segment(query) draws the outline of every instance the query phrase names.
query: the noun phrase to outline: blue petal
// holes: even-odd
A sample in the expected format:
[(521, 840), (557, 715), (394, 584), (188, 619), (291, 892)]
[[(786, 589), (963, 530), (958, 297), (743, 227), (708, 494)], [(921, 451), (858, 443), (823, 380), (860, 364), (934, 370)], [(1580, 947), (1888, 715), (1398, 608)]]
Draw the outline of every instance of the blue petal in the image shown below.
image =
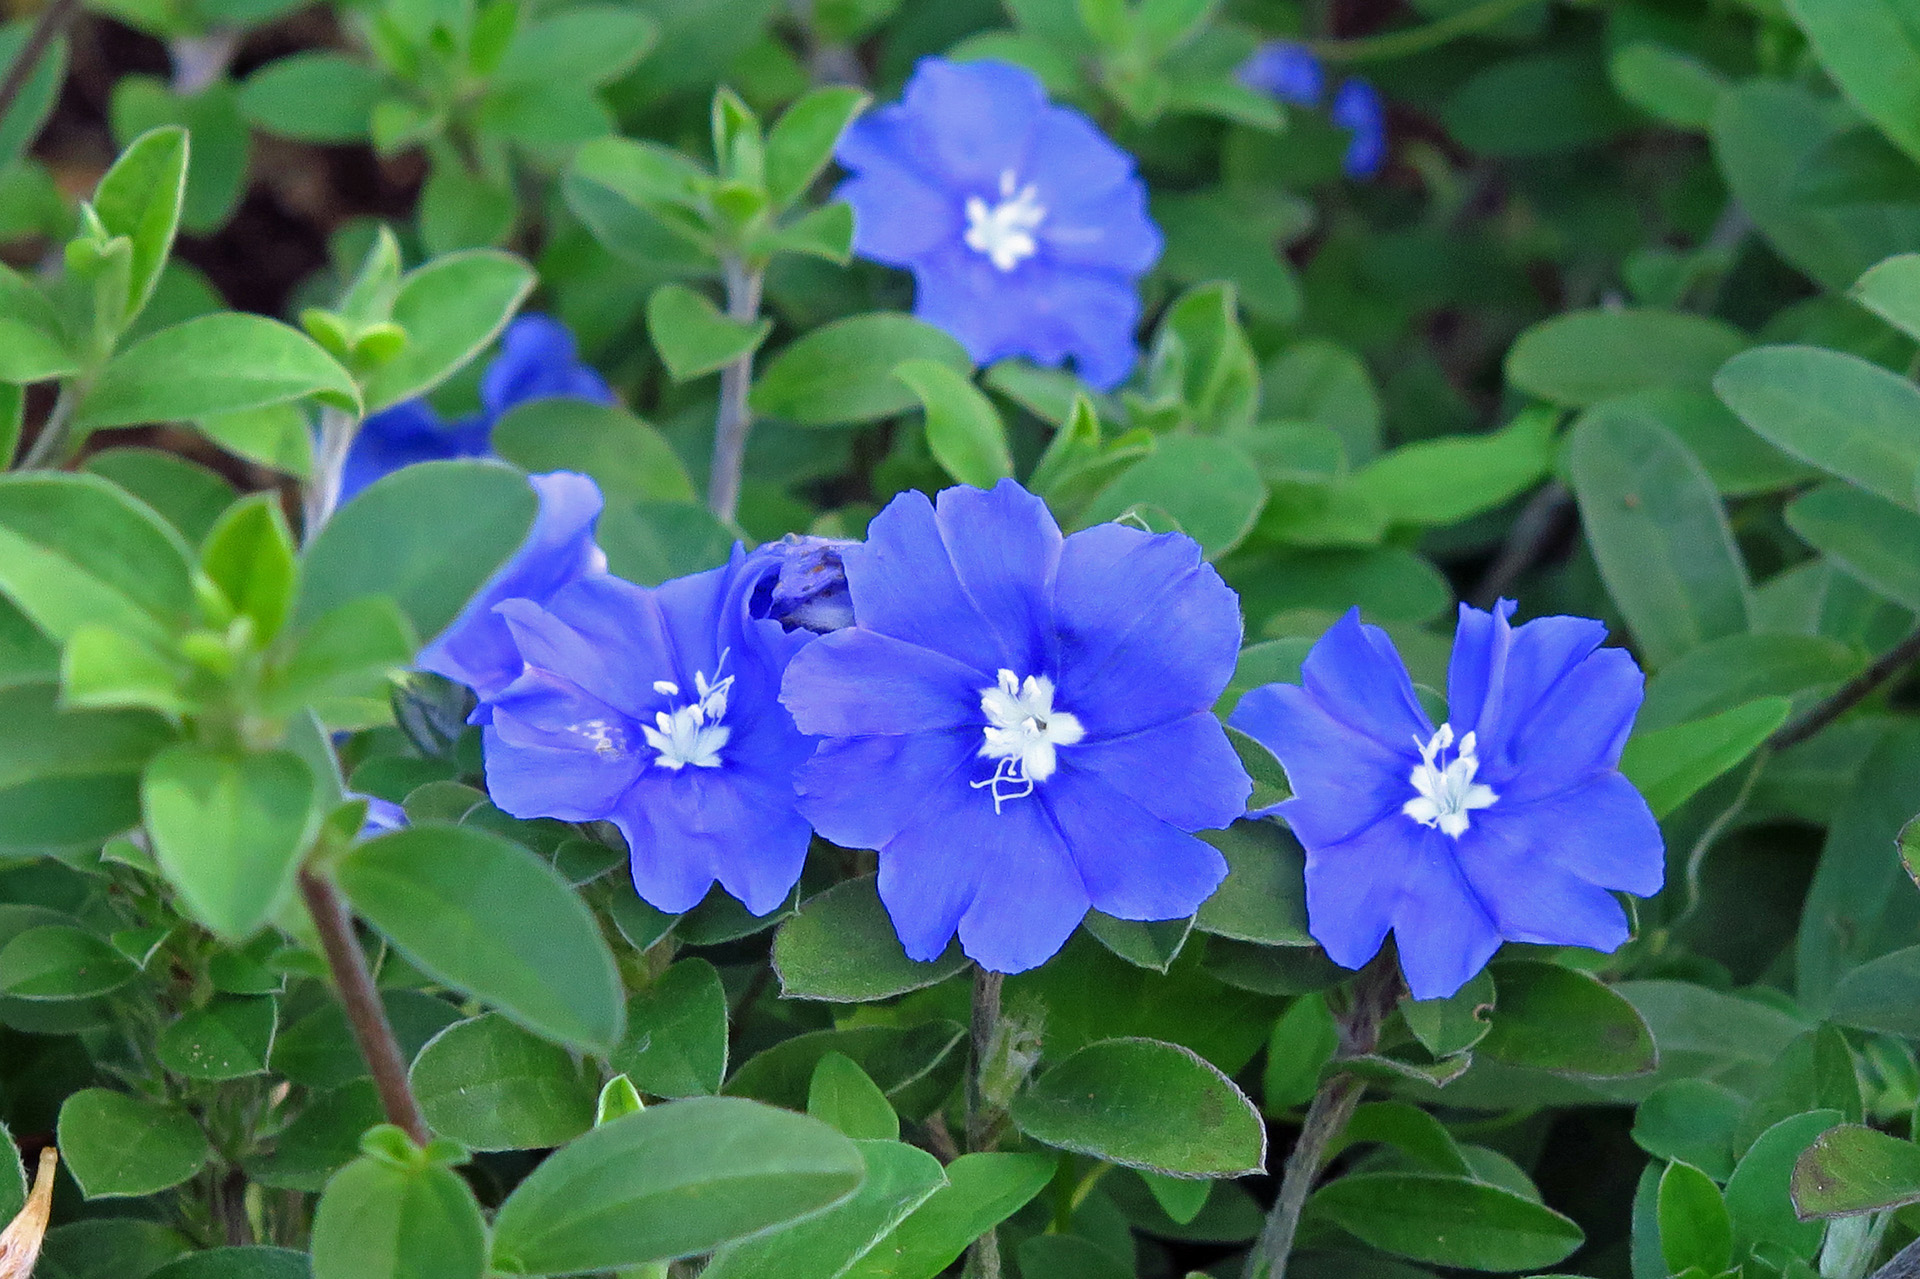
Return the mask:
[(472, 687), (485, 702), (521, 673), (522, 659), (505, 619), (495, 613), (496, 605), (513, 598), (546, 603), (574, 581), (604, 573), (605, 557), (593, 540), (594, 525), (603, 503), (592, 479), (568, 471), (529, 477), (539, 499), (539, 510), (525, 543), (489, 581), (447, 629), (421, 652), (416, 665)]
[(1350, 177), (1370, 178), (1384, 165), (1387, 154), (1387, 123), (1384, 103), (1377, 91), (1365, 81), (1354, 79), (1344, 82), (1336, 92), (1330, 108), (1330, 121), (1350, 134), (1349, 146), (1343, 159), (1343, 167)]
[(577, 398), (608, 405), (615, 401), (611, 391), (596, 372), (578, 361), (576, 342), (563, 324), (543, 314), (530, 313), (517, 317), (503, 333), (501, 351), (482, 375), (480, 393), (486, 415), (494, 420), (518, 404), (541, 398)]
[(648, 752), (642, 742), (627, 740), (628, 750), (600, 751), (574, 727), (599, 722), (625, 740), (635, 727), (574, 687), (549, 676), (532, 675), (516, 683), (515, 698), (497, 707), (484, 732), (484, 757), (489, 796), (504, 811), (521, 818), (551, 817), (572, 822), (604, 819), (647, 767)]
[(1448, 671), (1448, 721), (1460, 735), (1480, 729), (1490, 683), (1495, 680), (1495, 670), (1503, 671), (1511, 645), (1512, 632), (1509, 622), (1517, 606), (1513, 600), (1500, 599), (1491, 613), (1462, 602), (1458, 607), (1458, 618)]
[(1544, 813), (1521, 810), (1498, 814), (1485, 809), (1455, 844), (1456, 858), (1479, 900), (1484, 903), (1501, 935), (1508, 940), (1545, 945), (1577, 945), (1604, 951), (1614, 951), (1630, 935), (1625, 912), (1609, 892), (1572, 873), (1560, 858), (1558, 843), (1569, 830), (1577, 829), (1584, 818), (1565, 812)]
[(1003, 666), (1024, 677), (1042, 671), (1051, 656), (1048, 637), (1053, 628), (1051, 598), (1064, 538), (1046, 503), (1011, 479), (1002, 479), (989, 491), (959, 485), (942, 490), (936, 498), (936, 519), (957, 579), (997, 639)]
[[(1092, 901), (1074, 860), (1042, 805), (1023, 800), (1009, 802), (998, 815), (982, 793), (974, 794), (979, 802), (939, 835), (949, 855), (975, 857), (979, 875), (974, 897), (959, 921), (958, 932), (964, 952), (987, 970), (1015, 974), (1038, 966), (1056, 954), (1085, 916)], [(888, 851), (904, 843), (916, 828), (910, 828)]]
[(667, 707), (667, 699), (651, 687), (654, 680), (675, 678), (676, 673), (659, 609), (646, 590), (620, 579), (608, 576), (583, 580), (558, 595), (546, 610), (531, 601), (508, 600), (497, 610), (509, 627), (517, 649), (529, 666), (562, 674), (598, 699), (637, 720), (650, 720), (654, 712)]
[(1275, 807), (1308, 848), (1339, 843), (1399, 811), (1415, 793), (1409, 779), (1419, 756), (1410, 748), (1397, 752), (1333, 719), (1305, 690), (1293, 685), (1272, 684), (1247, 692), (1228, 721), (1272, 750), (1285, 769), (1295, 796)]
[(1644, 678), (1630, 654), (1621, 649), (1601, 649), (1573, 666), (1533, 708), (1514, 733), (1506, 738), (1498, 769), (1490, 770), (1486, 779), (1507, 799), (1519, 804), (1582, 785), (1596, 774), (1616, 768), (1644, 695)]
[(1156, 817), (1186, 831), (1223, 827), (1245, 814), (1252, 784), (1217, 718), (1209, 710), (1199, 712), (1124, 736), (1086, 742), (1060, 751), (1061, 772), (1079, 771), (1097, 777)]
[[(935, 786), (919, 798), (909, 823), (880, 848), (877, 889), (907, 955), (924, 962), (938, 958), (953, 937), (982, 877), (990, 872), (986, 845), (967, 838), (994, 815), (988, 802), (983, 819), (978, 794), (951, 782)], [(822, 826), (822, 834), (835, 838)]]
[(1412, 831), (1423, 829), (1411, 823), (1402, 823), (1397, 815), (1362, 829), (1345, 841), (1319, 847), (1301, 837), (1306, 849), (1305, 883), (1310, 933), (1336, 963), (1351, 969), (1361, 969), (1378, 951), (1391, 927), (1399, 904), (1403, 866), (1415, 851)]
[(834, 198), (844, 200), (853, 208), (855, 225), (853, 248), (857, 255), (892, 265), (905, 266), (943, 244), (958, 242), (964, 234), (963, 195), (945, 188), (922, 167), (916, 152), (912, 123), (901, 106), (887, 106), (865, 114), (848, 129), (836, 151), (836, 160), (854, 176), (837, 189)]
[(1389, 637), (1380, 628), (1362, 624), (1356, 607), (1335, 624), (1311, 649), (1301, 668), (1304, 687), (1326, 714), (1397, 753), (1412, 744), (1424, 745), (1436, 730), (1419, 703), (1408, 674)]
[(1383, 826), (1414, 830), (1413, 847), (1402, 853), (1407, 863), (1401, 868), (1402, 896), (1395, 909), (1393, 931), (1403, 971), (1414, 999), (1446, 998), (1483, 969), (1503, 940), (1489, 912), (1462, 873), (1450, 836), (1404, 819), (1390, 818)]
[(866, 543), (845, 549), (843, 562), (860, 627), (947, 654), (983, 673), (983, 688), (1014, 655), (1003, 651), (979, 609), (960, 582), (937, 523), (933, 503), (915, 489), (898, 494), (870, 523)]
[(806, 823), (793, 812), (790, 797), (741, 780), (730, 767), (714, 769), (653, 770), (612, 816), (628, 840), (633, 881), (642, 897), (661, 910), (677, 914), (697, 904), (716, 880), (754, 915), (763, 915), (778, 907), (798, 880), (810, 836)]
[(954, 183), (970, 184), (983, 196), (996, 196), (1002, 172), (1023, 172), (1033, 127), (1047, 104), (1044, 88), (1031, 70), (995, 61), (955, 63), (937, 57), (920, 60), (903, 91), (902, 105), (911, 121), (915, 153), (922, 166)]
[(1237, 596), (1202, 559), (1199, 545), (1183, 534), (1152, 534), (1110, 522), (1074, 533), (1063, 544), (1053, 590), (1055, 622), (1059, 633), (1057, 706), (1079, 716), (1092, 738), (1112, 736), (1171, 721), (1211, 707), (1233, 676), (1243, 632)]
[(1508, 837), (1516, 843), (1531, 838), (1537, 856), (1598, 887), (1648, 897), (1661, 890), (1665, 875), (1664, 838), (1644, 798), (1625, 777), (1614, 771), (1595, 776), (1580, 787), (1532, 804), (1508, 805), (1505, 800), (1473, 814), (1475, 831), (1484, 823), (1493, 828), (1512, 823), (1523, 833)]
[(828, 736), (913, 733), (966, 725), (977, 734), (984, 723), (980, 697), (987, 685), (977, 670), (939, 652), (855, 627), (829, 635), (808, 646), (789, 664), (780, 697), (804, 733)]
[(1056, 822), (1094, 908), (1121, 919), (1162, 920), (1188, 917), (1217, 889), (1228, 871), (1224, 857), (1212, 846), (1156, 816), (1126, 794), (1089, 773), (1063, 769), (1035, 791)]
[(843, 847), (878, 849), (915, 821), (921, 810), (962, 792), (982, 769), (978, 754), (981, 738), (978, 729), (970, 728), (914, 735), (838, 738), (820, 743), (813, 757), (800, 766), (794, 776), (799, 809), (822, 836)]
[(425, 400), (407, 401), (369, 416), (358, 428), (342, 468), (340, 503), (346, 502), (375, 481), (406, 466), (425, 461), (489, 455), (491, 422), (476, 418), (448, 425)]

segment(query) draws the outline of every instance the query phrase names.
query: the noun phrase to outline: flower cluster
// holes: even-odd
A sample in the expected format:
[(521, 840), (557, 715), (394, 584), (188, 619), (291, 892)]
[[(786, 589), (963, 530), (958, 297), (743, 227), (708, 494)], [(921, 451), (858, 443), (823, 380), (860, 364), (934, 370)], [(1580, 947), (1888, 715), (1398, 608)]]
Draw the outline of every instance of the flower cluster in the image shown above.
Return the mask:
[(603, 404), (614, 403), (614, 396), (599, 374), (579, 360), (575, 341), (563, 324), (547, 316), (531, 313), (517, 317), (503, 333), (500, 351), (481, 376), (481, 412), (449, 424), (424, 400), (409, 400), (368, 417), (357, 432), (342, 470), (341, 501), (345, 501), (383, 476), (408, 465), (424, 461), (490, 455), (492, 431), (498, 420), (517, 405), (540, 398), (576, 398)]
[(1049, 366), (1072, 359), (1082, 379), (1102, 390), (1124, 381), (1138, 357), (1134, 333), (1142, 310), (1136, 282), (1159, 258), (1162, 241), (1146, 210), (1146, 191), (1132, 160), (1078, 111), (1049, 103), (1039, 78), (1023, 68), (992, 61), (959, 63), (931, 57), (919, 63), (899, 102), (867, 113), (844, 134), (835, 158), (852, 175), (835, 193), (854, 208), (856, 254), (913, 272), (916, 315), (954, 335), (978, 364), (1019, 355)]
[[(1105, 524), (1064, 536), (1045, 504), (1014, 482), (895, 497), (860, 542), (794, 537), (749, 552), (737, 545), (726, 565), (646, 589), (608, 574), (591, 536), (600, 497), (585, 476), (535, 476), (542, 512), (525, 547), (425, 655), (423, 665), (475, 688), (493, 802), (514, 816), (612, 822), (625, 836), (638, 893), (664, 912), (689, 910), (717, 883), (757, 915), (776, 909), (797, 883), (811, 835), (879, 854), (879, 891), (908, 956), (932, 960), (958, 935), (966, 954), (993, 971), (1022, 972), (1055, 954), (1091, 908), (1134, 921), (1192, 915), (1228, 872), (1221, 854), (1193, 833), (1243, 818), (1252, 785), (1212, 708), (1233, 675), (1242, 638), (1238, 601), (1188, 537)], [(1463, 608), (1453, 659), (1449, 720), (1435, 727), (1384, 633), (1348, 615), (1312, 649), (1298, 685), (1273, 684), (1246, 693), (1231, 721), (1279, 756), (1296, 794), (1274, 808), (1306, 846), (1310, 926), (1335, 961), (1357, 969), (1394, 933), (1411, 989), (1421, 999), (1452, 994), (1507, 940), (1614, 949), (1628, 934), (1614, 891), (1656, 892), (1664, 863), (1659, 828), (1617, 762), (1642, 694), (1640, 671), (1595, 622), (1561, 616), (1512, 627), (1506, 601), (1490, 613)]]
[[(1342, 166), (1349, 176), (1360, 179), (1372, 177), (1384, 166), (1388, 150), (1385, 105), (1377, 90), (1363, 79), (1351, 78), (1340, 83), (1328, 105), (1329, 120), (1349, 135)], [(1317, 108), (1324, 102), (1327, 79), (1321, 62), (1306, 46), (1281, 40), (1263, 45), (1239, 70), (1241, 82), (1294, 105)]]

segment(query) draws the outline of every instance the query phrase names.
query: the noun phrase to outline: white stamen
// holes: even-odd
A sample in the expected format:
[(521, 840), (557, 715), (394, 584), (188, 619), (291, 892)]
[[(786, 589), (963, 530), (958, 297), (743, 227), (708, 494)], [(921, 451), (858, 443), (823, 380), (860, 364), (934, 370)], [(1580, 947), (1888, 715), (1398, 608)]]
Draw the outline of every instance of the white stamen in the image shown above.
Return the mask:
[(1000, 200), (991, 206), (979, 196), (970, 196), (964, 205), (968, 224), (964, 239), (967, 246), (988, 257), (997, 270), (1008, 272), (1036, 253), (1038, 246), (1033, 234), (1045, 219), (1047, 210), (1040, 204), (1037, 187), (1031, 183), (1017, 190), (1019, 180), (1010, 168), (1000, 175)]
[[(658, 712), (655, 717), (656, 727), (641, 726), (648, 744), (657, 752), (655, 763), (674, 772), (689, 766), (707, 768), (719, 767), (722, 762), (718, 752), (730, 740), (730, 729), (720, 722), (726, 713), (732, 676), (718, 677), (728, 654), (723, 652), (716, 666), (715, 679), (710, 682), (705, 672), (695, 672), (697, 700), (669, 711)], [(680, 696), (680, 687), (672, 681), (660, 680), (653, 683), (654, 690), (666, 696)]]
[(997, 814), (1006, 801), (1030, 796), (1036, 784), (1047, 780), (1058, 768), (1056, 747), (1076, 745), (1085, 737), (1085, 729), (1075, 715), (1053, 709), (1054, 686), (1047, 676), (1028, 676), (1023, 682), (1012, 670), (1000, 669), (996, 685), (982, 691), (981, 706), (988, 720), (979, 756), (998, 761), (992, 776), (969, 784), (975, 789), (990, 788)]
[(1451, 724), (1443, 724), (1424, 745), (1414, 737), (1423, 761), (1412, 769), (1409, 780), (1418, 794), (1403, 805), (1403, 813), (1423, 825), (1438, 829), (1456, 839), (1470, 827), (1469, 811), (1489, 807), (1499, 798), (1489, 786), (1473, 781), (1478, 769), (1476, 733), (1469, 732), (1459, 740), (1459, 750), (1451, 761), (1442, 762), (1442, 757), (1456, 744)]

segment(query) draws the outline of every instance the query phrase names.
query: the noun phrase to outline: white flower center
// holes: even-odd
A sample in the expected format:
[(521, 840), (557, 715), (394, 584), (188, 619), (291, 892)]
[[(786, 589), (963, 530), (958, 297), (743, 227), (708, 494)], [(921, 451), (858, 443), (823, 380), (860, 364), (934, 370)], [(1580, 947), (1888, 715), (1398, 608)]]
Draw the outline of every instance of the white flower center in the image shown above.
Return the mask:
[(997, 684), (982, 691), (981, 706), (988, 720), (979, 756), (999, 761), (994, 773), (988, 778), (970, 783), (973, 788), (990, 788), (997, 814), (1005, 801), (1030, 796), (1036, 784), (1049, 778), (1057, 769), (1056, 747), (1078, 744), (1086, 733), (1076, 715), (1053, 709), (1054, 685), (1046, 676), (1029, 676), (1022, 682), (1011, 669), (1000, 669)]
[(999, 271), (1008, 272), (1037, 252), (1038, 246), (1033, 234), (1043, 222), (1047, 211), (1039, 202), (1037, 186), (1030, 184), (1019, 188), (1016, 174), (1010, 168), (1000, 175), (1000, 201), (990, 206), (982, 197), (972, 196), (967, 199), (965, 209), (968, 225), (964, 238), (967, 246), (988, 257)]
[(1424, 745), (1414, 738), (1423, 760), (1413, 768), (1409, 780), (1418, 794), (1403, 805), (1403, 813), (1423, 825), (1436, 828), (1456, 839), (1470, 827), (1469, 811), (1492, 806), (1499, 798), (1489, 786), (1473, 781), (1478, 769), (1476, 733), (1469, 732), (1458, 741), (1459, 750), (1449, 762), (1444, 758), (1456, 741), (1450, 724), (1443, 724)]
[[(730, 740), (730, 729), (721, 722), (725, 715), (732, 676), (718, 677), (727, 655), (724, 651), (716, 668), (716, 679), (711, 683), (704, 672), (696, 672), (696, 699), (670, 711), (658, 712), (655, 717), (656, 727), (642, 727), (647, 743), (657, 752), (656, 764), (675, 772), (685, 767), (717, 768), (722, 764), (718, 751)], [(655, 691), (670, 697), (681, 697), (681, 688), (670, 680), (658, 680), (652, 685)]]

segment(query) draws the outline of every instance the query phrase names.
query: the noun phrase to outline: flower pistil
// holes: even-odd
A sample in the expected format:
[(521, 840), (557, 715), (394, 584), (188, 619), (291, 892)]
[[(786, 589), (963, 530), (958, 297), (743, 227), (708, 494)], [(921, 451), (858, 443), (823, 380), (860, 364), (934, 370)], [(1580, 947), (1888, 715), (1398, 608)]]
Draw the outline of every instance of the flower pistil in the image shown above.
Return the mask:
[(967, 246), (988, 257), (999, 271), (1008, 272), (1036, 253), (1038, 246), (1033, 234), (1044, 221), (1047, 210), (1039, 201), (1037, 186), (1030, 184), (1020, 188), (1016, 173), (1009, 168), (1000, 174), (1000, 201), (990, 206), (981, 196), (970, 196), (964, 205), (968, 224), (964, 239)]
[(975, 789), (990, 788), (997, 814), (1005, 801), (1030, 796), (1036, 784), (1052, 776), (1058, 766), (1056, 747), (1078, 744), (1086, 732), (1076, 715), (1053, 709), (1054, 683), (1046, 676), (1027, 676), (1023, 682), (1011, 669), (1001, 668), (995, 686), (982, 690), (981, 707), (988, 719), (979, 756), (999, 761), (991, 777), (970, 783)]
[(1409, 780), (1418, 794), (1403, 805), (1401, 812), (1423, 825), (1436, 828), (1456, 839), (1469, 829), (1469, 811), (1493, 806), (1499, 796), (1488, 786), (1474, 781), (1479, 765), (1476, 755), (1477, 737), (1471, 730), (1458, 740), (1458, 752), (1449, 762), (1443, 758), (1456, 743), (1451, 724), (1443, 724), (1424, 745), (1414, 738), (1423, 761), (1412, 769)]
[[(670, 711), (661, 711), (655, 715), (656, 727), (641, 727), (647, 742), (657, 753), (656, 763), (675, 772), (687, 766), (715, 768), (722, 764), (718, 752), (730, 740), (731, 730), (720, 722), (726, 713), (728, 692), (733, 682), (733, 676), (718, 677), (727, 655), (723, 651), (712, 683), (704, 672), (696, 672), (696, 699)], [(680, 697), (680, 686), (671, 680), (658, 680), (652, 685), (655, 691), (669, 697)]]

